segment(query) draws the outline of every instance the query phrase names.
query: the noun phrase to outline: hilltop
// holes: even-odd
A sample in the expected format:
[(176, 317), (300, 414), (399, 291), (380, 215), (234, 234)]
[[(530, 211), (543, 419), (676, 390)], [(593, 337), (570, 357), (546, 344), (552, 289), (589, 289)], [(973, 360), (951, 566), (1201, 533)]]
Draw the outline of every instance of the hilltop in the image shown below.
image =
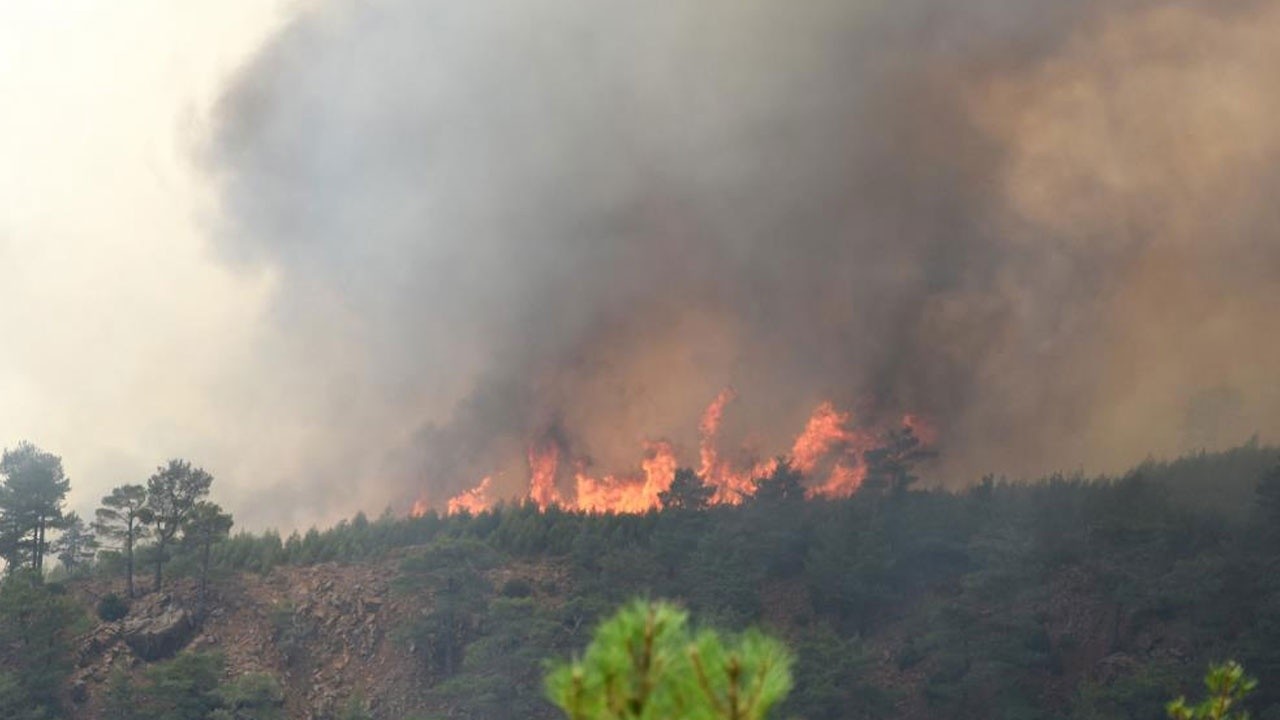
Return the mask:
[[(962, 492), (909, 490), (860, 493), (847, 500), (807, 501), (786, 492), (740, 505), (607, 516), (503, 505), (478, 515), (364, 518), (282, 540), (276, 535), (238, 535), (216, 546), (209, 617), (148, 660), (124, 639), (124, 627), (161, 619), (173, 609), (194, 615), (198, 588), (191, 577), (135, 600), (123, 621), (98, 623), (76, 639), (77, 664), (66, 689), (70, 717), (101, 718), (126, 677), (142, 707), (170, 658), (220, 654), (223, 684), (248, 677), (264, 684), (235, 717), (342, 718), (555, 718), (540, 689), (544, 658), (568, 656), (582, 647), (595, 621), (636, 594), (669, 597), (686, 604), (700, 622), (730, 629), (761, 625), (788, 642), (798, 655), (797, 686), (782, 716), (813, 718), (1159, 718), (1164, 700), (1195, 688), (1207, 660), (1238, 657), (1263, 681), (1254, 707), (1264, 719), (1280, 710), (1280, 582), (1270, 570), (1280, 557), (1272, 528), (1280, 494), (1276, 448), (1249, 445), (1232, 451), (1148, 464), (1117, 478), (1054, 477), (1031, 483), (982, 482)], [(114, 578), (92, 577), (68, 581), (69, 594), (87, 607), (120, 586)]]

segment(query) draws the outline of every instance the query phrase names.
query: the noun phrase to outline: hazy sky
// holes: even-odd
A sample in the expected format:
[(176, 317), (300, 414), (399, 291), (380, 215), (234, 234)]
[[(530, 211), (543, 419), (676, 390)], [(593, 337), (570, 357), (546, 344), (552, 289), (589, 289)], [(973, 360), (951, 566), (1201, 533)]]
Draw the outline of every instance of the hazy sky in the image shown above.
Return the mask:
[(214, 390), (255, 333), (271, 279), (263, 273), (233, 272), (211, 259), (203, 230), (213, 198), (192, 158), (221, 85), (282, 19), (283, 3), (266, 0), (171, 1), (167, 0), (5, 0), (0, 6), (0, 319), (6, 338), (0, 356), (0, 444), (11, 446), (24, 438), (61, 455), (73, 483), (71, 505), (86, 514), (109, 486), (140, 481), (169, 456), (186, 456), (207, 466), (224, 484), (248, 483), (211, 459), (230, 429), (212, 425), (226, 415), (207, 411), (222, 400)]

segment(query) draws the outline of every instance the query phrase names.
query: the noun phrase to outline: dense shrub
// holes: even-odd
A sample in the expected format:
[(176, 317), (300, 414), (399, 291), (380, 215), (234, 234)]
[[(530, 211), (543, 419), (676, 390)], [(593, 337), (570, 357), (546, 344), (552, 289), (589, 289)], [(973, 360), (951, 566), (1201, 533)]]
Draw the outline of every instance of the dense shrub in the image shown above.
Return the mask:
[(511, 578), (504, 582), (500, 590), (502, 597), (517, 599), (530, 597), (533, 593), (533, 589), (532, 585), (527, 579), (521, 578)]
[(108, 593), (101, 598), (97, 604), (97, 614), (100, 619), (106, 622), (113, 622), (122, 619), (128, 614), (129, 608), (129, 604), (117, 594), (113, 593)]

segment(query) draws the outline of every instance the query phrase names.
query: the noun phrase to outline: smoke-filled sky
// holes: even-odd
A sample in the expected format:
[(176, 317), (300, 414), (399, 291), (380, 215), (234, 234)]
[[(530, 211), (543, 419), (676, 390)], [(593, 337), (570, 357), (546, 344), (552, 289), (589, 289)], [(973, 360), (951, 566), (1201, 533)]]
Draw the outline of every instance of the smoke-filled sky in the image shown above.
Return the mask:
[(1147, 457), (1280, 434), (1280, 43), (1280, 1), (899, 0), (605, 4), (588, 0), (513, 1), (17, 2), (0, 7), (0, 314), (7, 340), (0, 356), (0, 444), (29, 439), (65, 457), (83, 510), (114, 483), (140, 480), (165, 457), (186, 456), (215, 473), (219, 497), (245, 525), (292, 527), (427, 497), (437, 503), (489, 473), (514, 492), (529, 442), (550, 437), (603, 472), (636, 466), (644, 439), (669, 439), (692, 464), (700, 411), (727, 385), (738, 390), (725, 422), (729, 440), (778, 453), (819, 401), (832, 399), (872, 425), (917, 412), (937, 427), (941, 453), (929, 479), (954, 486), (991, 471), (1020, 477), (1055, 470), (1114, 471)]

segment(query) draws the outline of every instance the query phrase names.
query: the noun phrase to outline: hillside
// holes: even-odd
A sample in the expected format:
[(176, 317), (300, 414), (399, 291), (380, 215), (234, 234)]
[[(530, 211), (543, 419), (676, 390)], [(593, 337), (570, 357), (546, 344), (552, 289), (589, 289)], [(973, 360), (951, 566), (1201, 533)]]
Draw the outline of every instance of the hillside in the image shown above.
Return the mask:
[[(1272, 570), (1280, 556), (1274, 533), (1280, 478), (1256, 491), (1280, 452), (1252, 445), (1228, 452), (1146, 465), (1123, 478), (1050, 478), (1026, 485), (986, 481), (959, 494), (939, 491), (863, 492), (848, 500), (812, 502), (783, 494), (738, 506), (629, 516), (596, 516), (507, 506), (480, 515), (355, 521), (300, 537), (238, 536), (218, 546), (215, 588), (208, 620), (173, 644), (179, 658), (214, 651), (225, 657), (227, 679), (260, 673), (277, 679), (280, 698), (237, 717), (264, 717), (274, 703), (290, 718), (555, 718), (541, 695), (542, 661), (581, 649), (594, 622), (630, 596), (672, 597), (691, 607), (697, 620), (728, 629), (759, 625), (785, 639), (798, 654), (797, 686), (782, 716), (812, 718), (1160, 718), (1164, 700), (1195, 688), (1206, 661), (1236, 656), (1263, 681), (1254, 708), (1262, 719), (1280, 714), (1280, 578)], [(184, 579), (163, 593), (142, 596), (122, 622), (99, 624), (78, 639), (77, 666), (68, 689), (72, 717), (102, 718), (115, 667), (125, 671), (142, 690), (164, 660), (143, 661), (121, 636), (121, 627), (175, 608), (194, 612), (195, 584)], [(70, 583), (72, 594), (88, 604), (118, 584), (98, 577)]]
[[(124, 670), (134, 681), (142, 681), (149, 669), (178, 653), (216, 653), (224, 657), (228, 677), (263, 674), (276, 678), (281, 686), (280, 707), (288, 718), (334, 717), (350, 705), (364, 703), (376, 717), (403, 717), (431, 706), (426, 691), (432, 678), (422, 671), (413, 643), (399, 638), (416, 614), (432, 610), (432, 598), (393, 589), (405, 551), (394, 551), (385, 558), (352, 564), (329, 562), (306, 566), (279, 566), (264, 574), (240, 572), (221, 578), (208, 617), (201, 625), (169, 630), (174, 613), (193, 613), (197, 601), (194, 582), (180, 582), (160, 593), (146, 594), (133, 603), (128, 616), (119, 621), (98, 623), (79, 639), (70, 690), (79, 717), (101, 717), (113, 670)], [(544, 579), (557, 575), (557, 568), (514, 561), (489, 573), (494, 582)], [(89, 580), (72, 586), (80, 600), (90, 607), (106, 593), (120, 590), (116, 583)], [(157, 657), (145, 658), (135, 647), (134, 636), (156, 636)]]

